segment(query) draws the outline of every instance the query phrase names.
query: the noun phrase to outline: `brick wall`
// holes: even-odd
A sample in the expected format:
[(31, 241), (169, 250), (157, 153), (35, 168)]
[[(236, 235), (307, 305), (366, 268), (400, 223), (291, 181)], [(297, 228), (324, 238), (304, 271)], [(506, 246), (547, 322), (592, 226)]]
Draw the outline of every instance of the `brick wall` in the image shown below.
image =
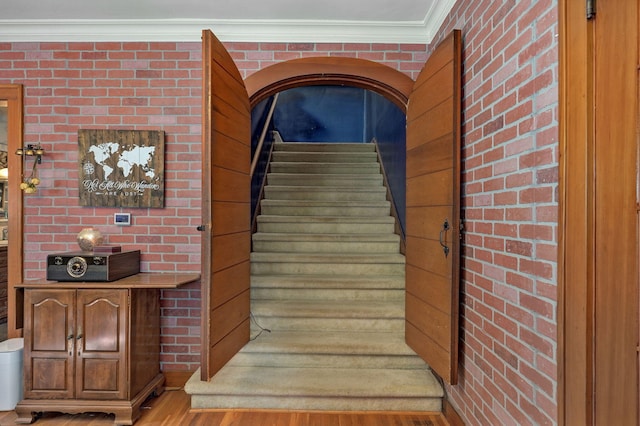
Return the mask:
[[(557, 5), (555, 0), (459, 1), (436, 38), (441, 39), (451, 28), (463, 29), (464, 52), (463, 207), (466, 226), (463, 249), (460, 384), (446, 389), (451, 401), (468, 425), (554, 423), (557, 417), (556, 328), (557, 133)], [(75, 249), (75, 234), (84, 226), (97, 226), (107, 237), (108, 242), (142, 250), (144, 271), (199, 271), (199, 236), (195, 229), (200, 221), (200, 44), (194, 43), (0, 43), (0, 82), (25, 84), (25, 143), (41, 142), (47, 152), (41, 168), (43, 181), (37, 194), (25, 196), (25, 273), (28, 278), (42, 277), (45, 253)], [(166, 131), (166, 207), (162, 209), (131, 209), (134, 226), (121, 229), (110, 224), (114, 209), (78, 208), (77, 133), (78, 128), (119, 128), (158, 129)], [(306, 56), (339, 55), (373, 59), (415, 77), (428, 55), (425, 45), (370, 44), (226, 43), (244, 76), (277, 62)], [(199, 364), (199, 286), (195, 284), (182, 289), (163, 292), (163, 370), (194, 370)]]
[[(195, 227), (200, 224), (201, 43), (0, 43), (0, 84), (24, 84), (25, 143), (41, 143), (46, 153), (39, 170), (42, 181), (36, 194), (25, 196), (25, 278), (44, 277), (45, 260), (48, 253), (76, 250), (75, 236), (83, 227), (94, 226), (104, 234), (106, 242), (142, 251), (142, 271), (197, 272), (200, 268), (200, 237)], [(123, 209), (79, 207), (78, 196), (77, 131), (82, 128), (148, 129), (165, 130), (165, 209)], [(350, 56), (378, 61), (414, 76), (426, 59), (426, 45), (370, 44), (226, 43), (244, 77), (273, 63), (308, 56)], [(200, 293), (198, 283), (175, 290), (164, 290), (162, 296), (162, 370), (193, 371), (200, 366)], [(133, 226), (122, 228), (112, 224), (113, 212), (131, 212)]]
[(464, 92), (463, 141), (463, 211), (466, 228), (463, 249), (460, 383), (447, 389), (450, 399), (468, 425), (557, 424), (557, 274), (558, 88), (557, 2), (553, 0), (494, 0), (459, 0), (436, 38), (441, 39), (453, 28), (463, 29)]

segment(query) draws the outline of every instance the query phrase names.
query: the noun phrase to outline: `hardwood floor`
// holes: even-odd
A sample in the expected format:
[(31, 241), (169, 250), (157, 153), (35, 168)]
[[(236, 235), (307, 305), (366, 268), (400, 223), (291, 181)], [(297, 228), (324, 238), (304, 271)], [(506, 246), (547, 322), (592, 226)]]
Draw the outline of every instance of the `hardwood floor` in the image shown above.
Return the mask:
[[(177, 385), (173, 388), (168, 388), (159, 397), (148, 400), (143, 406), (141, 417), (134, 426), (392, 426), (450, 426), (442, 413), (376, 413), (372, 412), (358, 413), (290, 412), (262, 411), (190, 411), (190, 397), (178, 386), (185, 381), (188, 376), (182, 377), (177, 376), (166, 380)], [(101, 413), (92, 413), (77, 415), (54, 413), (45, 413), (35, 422), (35, 426), (113, 426), (114, 416)], [(0, 411), (0, 426), (14, 426), (17, 416), (14, 411)]]
[[(151, 399), (144, 404), (141, 418), (134, 424), (138, 426), (381, 426), (385, 425), (402, 426), (448, 426), (449, 424), (441, 413), (343, 413), (298, 412), (250, 411), (190, 411), (189, 397), (182, 389), (167, 390), (158, 397)], [(53, 413), (46, 413), (34, 423), (39, 426), (65, 426), (69, 425), (96, 426), (113, 425), (114, 416), (100, 413), (76, 415)], [(14, 411), (0, 412), (0, 426), (15, 426), (16, 415)]]

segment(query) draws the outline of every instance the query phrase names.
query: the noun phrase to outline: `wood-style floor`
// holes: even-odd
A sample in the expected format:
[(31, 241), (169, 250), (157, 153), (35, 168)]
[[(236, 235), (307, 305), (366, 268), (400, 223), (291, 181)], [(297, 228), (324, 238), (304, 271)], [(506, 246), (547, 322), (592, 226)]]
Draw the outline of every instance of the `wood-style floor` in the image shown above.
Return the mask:
[[(448, 426), (449, 424), (441, 413), (375, 413), (371, 412), (359, 413), (284, 412), (264, 411), (190, 411), (189, 396), (181, 389), (167, 390), (158, 397), (151, 399), (144, 404), (141, 417), (134, 425), (139, 426), (279, 426), (427, 426)], [(53, 413), (45, 413), (35, 422), (35, 426), (64, 426), (68, 425), (97, 426), (113, 425), (114, 416), (99, 413), (76, 415)], [(0, 412), (0, 426), (15, 425), (16, 415), (14, 411)]]

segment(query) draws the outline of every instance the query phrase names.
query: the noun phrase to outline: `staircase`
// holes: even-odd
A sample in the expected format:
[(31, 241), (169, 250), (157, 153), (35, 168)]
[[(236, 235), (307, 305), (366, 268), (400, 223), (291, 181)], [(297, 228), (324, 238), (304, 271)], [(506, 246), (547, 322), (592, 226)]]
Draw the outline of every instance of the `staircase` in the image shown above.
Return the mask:
[(251, 278), (252, 340), (209, 382), (201, 382), (197, 372), (184, 388), (192, 397), (192, 408), (357, 411), (441, 411), (443, 389), (427, 366), (404, 342), (404, 258), (399, 252), (400, 239), (396, 234), (376, 153), (372, 144), (279, 143), (275, 146), (258, 223), (258, 232), (253, 235), (253, 252), (251, 258)]

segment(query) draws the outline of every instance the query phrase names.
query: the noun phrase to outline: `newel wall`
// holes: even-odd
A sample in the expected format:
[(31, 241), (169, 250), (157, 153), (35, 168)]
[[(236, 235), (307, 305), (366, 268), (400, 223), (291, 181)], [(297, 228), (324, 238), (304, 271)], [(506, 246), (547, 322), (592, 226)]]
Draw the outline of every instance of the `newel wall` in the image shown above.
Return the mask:
[[(557, 4), (555, 0), (459, 1), (436, 38), (436, 42), (454, 28), (463, 29), (463, 211), (466, 227), (463, 244), (461, 348), (459, 385), (446, 387), (449, 399), (467, 424), (553, 424), (557, 419), (556, 318), (558, 129), (557, 116)], [(0, 43), (0, 83), (25, 85), (25, 143), (41, 143), (46, 151), (40, 170), (42, 182), (36, 194), (25, 196), (25, 278), (43, 277), (46, 253), (75, 250), (75, 234), (87, 225), (99, 228), (109, 243), (142, 250), (143, 271), (200, 271), (200, 240), (196, 227), (200, 222), (201, 47), (200, 43), (45, 43)], [(123, 228), (112, 225), (114, 209), (78, 207), (77, 130), (91, 128), (165, 130), (165, 207), (161, 209), (122, 209), (132, 214), (132, 227)], [(388, 44), (225, 43), (245, 77), (273, 63), (306, 56), (343, 55), (379, 61), (415, 77), (428, 55), (429, 46)], [(196, 285), (163, 293), (162, 366), (165, 371), (193, 371), (199, 366), (200, 288)]]

